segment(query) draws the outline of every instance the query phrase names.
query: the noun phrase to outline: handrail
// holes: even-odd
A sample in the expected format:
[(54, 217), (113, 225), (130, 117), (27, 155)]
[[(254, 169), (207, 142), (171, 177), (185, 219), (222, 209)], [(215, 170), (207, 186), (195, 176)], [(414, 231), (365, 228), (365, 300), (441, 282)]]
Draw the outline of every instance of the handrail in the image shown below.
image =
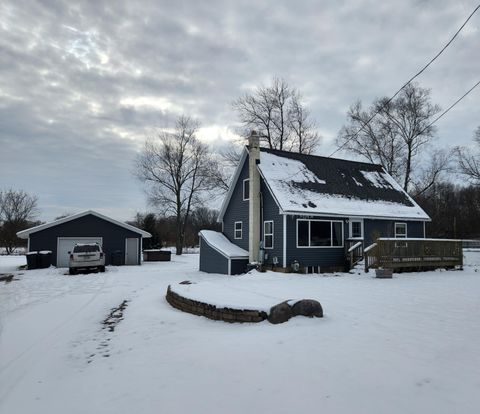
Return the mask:
[(353, 251), (361, 246), (362, 246), (362, 242), (360, 241), (359, 241), (348, 249), (348, 253), (352, 252)]

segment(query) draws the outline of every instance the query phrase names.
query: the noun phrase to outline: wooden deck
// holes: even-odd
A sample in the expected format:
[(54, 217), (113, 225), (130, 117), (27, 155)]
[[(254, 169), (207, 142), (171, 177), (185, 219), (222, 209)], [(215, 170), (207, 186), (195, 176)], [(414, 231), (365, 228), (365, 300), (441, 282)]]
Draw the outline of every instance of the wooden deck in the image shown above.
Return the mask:
[(442, 267), (447, 268), (453, 268), (458, 267), (462, 268), (463, 263), (462, 240), (430, 239), (403, 239), (379, 238), (375, 243), (364, 249), (364, 256), (365, 270), (367, 273), (369, 268), (390, 268), (398, 271), (407, 270), (421, 270), (438, 268)]

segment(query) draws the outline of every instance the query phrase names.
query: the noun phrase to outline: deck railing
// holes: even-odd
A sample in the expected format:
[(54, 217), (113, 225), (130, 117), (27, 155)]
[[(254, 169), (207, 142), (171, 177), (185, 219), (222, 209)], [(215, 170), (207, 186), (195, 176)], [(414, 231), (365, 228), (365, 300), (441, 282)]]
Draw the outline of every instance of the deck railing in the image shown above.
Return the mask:
[(365, 259), (365, 271), (367, 272), (369, 268), (381, 268), (421, 270), (427, 268), (436, 268), (441, 267), (452, 268), (457, 266), (462, 267), (463, 263), (462, 240), (456, 240), (436, 239), (390, 238), (380, 238), (375, 241), (377, 242), (364, 249)]
[(363, 240), (357, 239), (350, 239), (346, 241), (346, 254), (350, 269), (353, 267), (363, 259)]

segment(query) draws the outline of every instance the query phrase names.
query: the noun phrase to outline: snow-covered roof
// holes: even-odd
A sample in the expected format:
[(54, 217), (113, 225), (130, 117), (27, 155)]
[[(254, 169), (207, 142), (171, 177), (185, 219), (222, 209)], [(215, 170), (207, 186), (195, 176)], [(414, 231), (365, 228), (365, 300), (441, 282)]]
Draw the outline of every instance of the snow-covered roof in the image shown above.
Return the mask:
[(17, 235), (19, 238), (26, 239), (28, 238), (30, 234), (71, 221), (88, 215), (92, 215), (134, 232), (140, 234), (144, 238), (148, 238), (152, 237), (150, 233), (125, 223), (118, 221), (92, 210), (88, 210), (66, 217), (62, 218), (58, 220), (40, 225), (18, 232)]
[(281, 210), (285, 214), (323, 215), (348, 217), (357, 216), (361, 217), (427, 220), (431, 219), (421, 208), (380, 165), (274, 150), (262, 148), (258, 168), (262, 176)]
[(247, 251), (234, 244), (227, 239), (222, 233), (210, 230), (203, 230), (198, 233), (206, 243), (212, 248), (217, 251), (224, 256), (231, 259), (234, 258), (248, 258), (249, 255)]

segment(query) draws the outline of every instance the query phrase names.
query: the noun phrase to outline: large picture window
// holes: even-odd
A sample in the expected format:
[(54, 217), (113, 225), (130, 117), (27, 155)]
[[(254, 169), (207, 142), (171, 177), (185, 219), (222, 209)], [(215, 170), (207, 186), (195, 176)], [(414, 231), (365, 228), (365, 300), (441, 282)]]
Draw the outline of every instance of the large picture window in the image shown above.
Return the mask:
[(343, 221), (313, 220), (299, 219), (297, 222), (297, 247), (343, 247)]
[(273, 249), (274, 245), (274, 238), (273, 240), (274, 234), (274, 225), (273, 221), (265, 221), (264, 224), (264, 248), (267, 249)]
[(242, 239), (242, 222), (240, 221), (234, 223), (234, 239)]

